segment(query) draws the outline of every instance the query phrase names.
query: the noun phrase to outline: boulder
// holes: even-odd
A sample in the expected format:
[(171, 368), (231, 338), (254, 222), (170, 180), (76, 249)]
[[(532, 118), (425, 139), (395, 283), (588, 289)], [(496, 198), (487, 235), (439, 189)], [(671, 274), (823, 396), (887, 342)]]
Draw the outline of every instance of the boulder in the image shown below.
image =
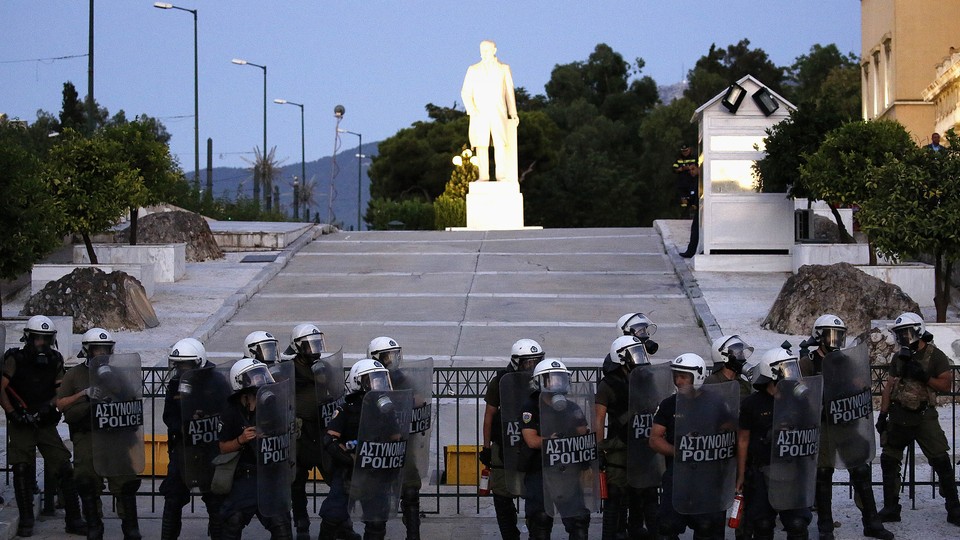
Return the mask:
[[(830, 218), (814, 214), (814, 237), (817, 243), (840, 243), (840, 234), (836, 223)], [(849, 231), (849, 224), (845, 224), (845, 225)]]
[(804, 265), (784, 283), (762, 326), (779, 333), (797, 335), (810, 334), (815, 318), (826, 313), (836, 314), (846, 322), (848, 336), (856, 336), (870, 329), (871, 320), (894, 319), (905, 311), (920, 313), (919, 305), (898, 287), (868, 275), (848, 263), (838, 263), (830, 265)]
[(29, 298), (21, 312), (20, 316), (31, 316), (37, 314), (67, 316), (73, 316), (73, 333), (82, 333), (92, 327), (100, 327), (111, 331), (124, 330), (141, 330), (158, 326), (159, 322), (145, 291), (138, 280), (121, 271), (106, 273), (99, 268), (79, 268), (55, 281), (51, 281), (38, 292)]
[[(180, 243), (186, 243), (186, 260), (192, 262), (199, 262), (207, 260), (224, 258), (224, 254), (216, 242), (207, 221), (200, 215), (192, 212), (184, 211), (157, 212), (138, 218), (137, 239), (138, 243), (149, 244)], [(129, 242), (129, 227), (117, 233), (117, 242)]]

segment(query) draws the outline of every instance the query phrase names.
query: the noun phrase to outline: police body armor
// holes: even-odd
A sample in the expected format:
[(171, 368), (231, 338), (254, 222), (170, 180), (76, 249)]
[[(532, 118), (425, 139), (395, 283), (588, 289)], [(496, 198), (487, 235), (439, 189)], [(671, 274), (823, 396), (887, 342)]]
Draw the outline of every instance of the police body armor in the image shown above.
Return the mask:
[(396, 514), (400, 494), (403, 468), (405, 464), (409, 431), (412, 413), (413, 397), (411, 390), (391, 390), (387, 391), (370, 391), (365, 394), (362, 403), (358, 437), (354, 447), (354, 469), (350, 486), (349, 509), (351, 516), (361, 521), (388, 521), (390, 517)]
[(866, 341), (864, 341), (852, 347), (828, 353), (822, 361), (824, 418), (822, 429), (829, 432), (829, 438), (835, 451), (837, 468), (851, 469), (871, 462), (877, 454), (873, 428), (873, 411), (869, 355)]
[[(434, 359), (430, 357), (423, 360), (416, 360), (404, 359), (402, 366), (399, 370), (400, 374), (394, 382), (394, 387), (398, 390), (411, 390), (413, 402), (407, 447), (407, 459), (412, 460), (421, 479), (421, 484), (428, 483), (428, 475), (430, 444), (434, 413), (432, 391)], [(392, 379), (395, 372), (391, 371)]]
[(545, 391), (540, 393), (540, 432), (543, 439), (541, 449), (545, 511), (551, 516), (558, 515), (562, 518), (585, 517), (599, 508), (599, 454), (593, 422), (594, 401), (595, 393), (590, 383), (574, 383), (567, 394), (555, 394)]
[(210, 365), (189, 370), (181, 374), (179, 384), (182, 434), (183, 478), (185, 485), (189, 488), (197, 488), (204, 492), (209, 490), (214, 470), (211, 460), (219, 454), (218, 434), (221, 414), (231, 393), (229, 381), (229, 367)]
[(736, 472), (736, 446), (740, 400), (739, 385), (735, 380), (722, 383), (703, 385), (697, 392), (677, 392), (674, 441), (673, 506), (679, 514), (700, 514), (724, 511), (731, 505), (735, 494)]
[[(284, 390), (289, 398), (286, 402), (288, 408), (287, 413), (288, 422), (290, 425), (289, 430), (295, 440), (297, 436), (295, 400), (296, 391), (295, 380), (295, 366), (293, 360), (285, 361), (268, 364), (268, 368), (274, 378), (276, 384), (281, 384)], [(295, 467), (296, 459), (296, 445), (292, 444), (289, 450), (289, 465), (291, 469)]]
[(344, 404), (345, 394), (343, 356), (342, 349), (332, 353), (323, 355), (315, 361), (311, 366), (316, 392), (317, 402), (319, 409), (318, 419), (321, 433), (325, 432), (329, 422), (338, 408)]
[(293, 471), (291, 455), (295, 447), (289, 414), (292, 407), (293, 396), (285, 381), (261, 386), (257, 391), (256, 420), (257, 437), (254, 441), (257, 460), (257, 486), (259, 511), (266, 516), (287, 516), (290, 510), (291, 502), (290, 494)]
[(502, 449), (505, 478), (509, 492), (516, 494), (523, 494), (524, 473), (520, 471), (521, 463), (521, 449), (526, 446), (521, 433), (521, 407), (531, 392), (531, 385), (532, 373), (528, 371), (503, 373), (499, 381), (501, 426), (492, 426), (492, 429), (501, 429), (502, 437)]
[(629, 393), (627, 439), (628, 460), (627, 465), (629, 486), (639, 489), (659, 486), (665, 467), (665, 458), (651, 449), (649, 443), (649, 438), (653, 423), (653, 417), (661, 401), (673, 393), (674, 386), (669, 364), (637, 366), (631, 371), (629, 377)]
[(140, 474), (145, 468), (145, 459), (143, 429), (144, 417), (142, 393), (142, 373), (140, 356), (137, 352), (94, 357), (88, 360), (90, 388), (95, 390), (98, 399), (91, 400), (91, 422), (94, 470), (100, 475), (105, 477)]
[(771, 506), (778, 511), (811, 507), (814, 503), (815, 486), (820, 434), (820, 424), (823, 388), (823, 378), (819, 376), (803, 377), (802, 381), (782, 380), (777, 383), (777, 393), (775, 397), (770, 438), (771, 446), (770, 466), (768, 476), (768, 498)]

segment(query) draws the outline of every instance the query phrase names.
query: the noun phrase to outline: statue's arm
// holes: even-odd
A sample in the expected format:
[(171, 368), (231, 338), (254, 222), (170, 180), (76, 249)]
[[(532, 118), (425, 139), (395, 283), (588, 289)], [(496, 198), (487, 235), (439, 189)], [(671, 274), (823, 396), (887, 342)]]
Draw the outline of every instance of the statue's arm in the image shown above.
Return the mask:
[(509, 65), (503, 64), (505, 91), (506, 93), (507, 109), (510, 118), (515, 119), (519, 118), (517, 113), (516, 102), (512, 72)]
[(476, 110), (473, 96), (475, 84), (471, 75), (471, 68), (468, 68), (463, 83), (461, 91), (461, 99), (467, 114), (472, 116)]

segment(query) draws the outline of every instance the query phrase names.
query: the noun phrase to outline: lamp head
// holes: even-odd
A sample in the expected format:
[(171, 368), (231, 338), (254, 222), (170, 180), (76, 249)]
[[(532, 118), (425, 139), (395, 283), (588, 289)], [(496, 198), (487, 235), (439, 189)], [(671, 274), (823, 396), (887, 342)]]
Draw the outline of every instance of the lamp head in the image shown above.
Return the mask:
[(334, 109), (334, 114), (336, 118), (342, 118), (345, 113), (345, 108), (341, 105), (336, 105)]
[(248, 61), (244, 60), (235, 58), (230, 61), (234, 64), (241, 65), (246, 65)]
[(159, 2), (154, 2), (154, 7), (162, 9), (172, 9), (173, 5), (169, 3)]
[(279, 104), (286, 104), (287, 102), (287, 100), (281, 99), (273, 99), (274, 103)]

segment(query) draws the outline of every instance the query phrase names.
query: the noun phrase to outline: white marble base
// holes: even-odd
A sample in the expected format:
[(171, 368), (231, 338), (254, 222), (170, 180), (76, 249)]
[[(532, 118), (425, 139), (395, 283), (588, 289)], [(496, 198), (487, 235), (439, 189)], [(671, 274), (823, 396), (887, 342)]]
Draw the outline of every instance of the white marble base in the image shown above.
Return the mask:
[(519, 190), (519, 183), (505, 181), (497, 182), (480, 182), (476, 181), (470, 183), (468, 193), (466, 197), (466, 207), (467, 219), (466, 230), (514, 230), (524, 228), (523, 203), (523, 197)]
[(790, 272), (792, 260), (790, 255), (740, 254), (720, 254), (714, 255), (698, 254), (693, 257), (694, 271), (717, 272), (734, 272), (743, 273), (758, 272), (762, 273), (775, 272)]
[(869, 244), (844, 244), (836, 243), (830, 244), (798, 243), (794, 245), (792, 253), (793, 273), (796, 274), (801, 266), (810, 264), (821, 265), (828, 265), (840, 262), (845, 262), (855, 265), (864, 265), (869, 263)]
[(878, 265), (874, 266), (860, 265), (855, 266), (862, 271), (887, 283), (897, 285), (922, 308), (934, 306), (935, 286), (935, 274), (933, 265), (921, 263), (905, 263), (897, 265)]
[[(93, 248), (100, 264), (114, 264), (118, 263), (135, 264), (152, 264), (154, 268), (154, 280), (158, 283), (172, 283), (182, 278), (185, 273), (186, 260), (185, 249), (186, 243), (175, 243), (171, 244), (140, 244), (136, 245), (116, 244), (94, 244)], [(85, 245), (81, 244), (74, 245), (73, 263), (90, 264)]]

